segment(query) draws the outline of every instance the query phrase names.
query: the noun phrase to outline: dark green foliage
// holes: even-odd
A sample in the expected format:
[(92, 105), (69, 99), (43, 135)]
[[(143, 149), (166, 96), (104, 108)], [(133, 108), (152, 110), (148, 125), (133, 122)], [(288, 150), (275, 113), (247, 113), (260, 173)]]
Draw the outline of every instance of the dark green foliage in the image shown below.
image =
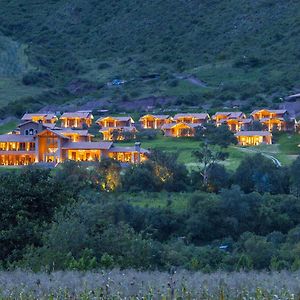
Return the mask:
[(287, 193), (289, 188), (289, 185), (287, 171), (286, 169), (277, 167), (274, 162), (260, 154), (255, 154), (257, 155), (247, 157), (242, 161), (235, 174), (235, 182), (246, 192), (257, 191), (261, 193), (265, 192), (269, 192), (274, 194)]
[[(41, 169), (32, 167), (0, 175), (1, 208), (0, 213), (0, 258), (2, 267), (22, 267), (51, 270), (67, 269), (86, 270), (98, 268), (107, 268), (168, 269), (177, 267), (208, 272), (220, 269), (229, 271), (258, 269), (279, 270), (285, 269), (298, 270), (300, 266), (299, 254), (300, 232), (300, 205), (297, 195), (288, 194), (288, 182), (297, 187), (297, 159), (290, 170), (267, 163), (264, 157), (256, 156), (248, 158), (249, 164), (244, 160), (231, 180), (222, 166), (214, 163), (210, 165), (208, 172), (208, 190), (219, 193), (208, 193), (195, 190), (199, 189), (182, 165), (176, 163), (176, 157), (159, 152), (153, 152), (151, 158), (148, 162), (122, 170), (118, 162), (106, 158), (88, 168), (76, 162), (66, 162), (54, 170)], [(166, 205), (150, 206), (154, 193), (142, 194), (146, 191), (167, 191)], [(178, 195), (182, 195), (182, 199), (186, 200), (185, 205), (176, 208), (172, 205)], [(146, 203), (139, 205), (133, 200), (131, 191), (137, 191), (136, 197), (144, 197)], [(276, 180), (279, 176), (276, 172), (282, 172), (281, 185)]]
[[(27, 0), (26, 7), (17, 0), (3, 1), (0, 10), (0, 32), (14, 40), (27, 46), (25, 50), (34, 69), (50, 75), (51, 83), (57, 89), (74, 79), (85, 78), (109, 81), (115, 78), (124, 78), (130, 82), (119, 89), (125, 91), (129, 98), (147, 95), (169, 96), (169, 92), (178, 96), (177, 104), (200, 105), (207, 100), (214, 101), (213, 106), (222, 106), (225, 100), (249, 100), (261, 94), (263, 98), (270, 102), (269, 97), (276, 91), (283, 95), (299, 85), (299, 76), (297, 64), (299, 57), (299, 6), (297, 1), (278, 0), (271, 7), (262, 0), (253, 2), (236, 0), (222, 1), (203, 1), (175, 2), (170, 0), (162, 1), (156, 0), (139, 4), (132, 0), (120, 1), (109, 1), (79, 0), (74, 3), (70, 3), (63, 0), (37, 2), (33, 0)], [(209, 90), (192, 83), (185, 86), (186, 82), (176, 78), (178, 73), (191, 73), (208, 84)], [(23, 81), (27, 84), (35, 84), (44, 86), (47, 82), (32, 74), (26, 74)], [(115, 101), (121, 101), (123, 92), (118, 94), (119, 88), (105, 91), (104, 96), (112, 97), (117, 90)], [(149, 74), (160, 74), (157, 80), (143, 80)], [(256, 103), (262, 105), (263, 101)]]
[(176, 154), (162, 152), (158, 150), (152, 150), (149, 160), (140, 165), (132, 166), (127, 169), (124, 177), (123, 178), (123, 189), (126, 191), (160, 191), (164, 189), (168, 191), (182, 191), (186, 189), (189, 180), (188, 177), (188, 172), (185, 165), (178, 163), (177, 160)]
[(291, 188), (293, 193), (299, 198), (300, 196), (300, 156), (298, 156), (298, 157), (292, 165), (290, 169), (290, 170)]
[(228, 126), (226, 125), (222, 125), (218, 127), (212, 123), (208, 123), (203, 127), (199, 127), (196, 129), (195, 138), (196, 140), (203, 141), (209, 144), (214, 145), (218, 145), (226, 149), (229, 145), (237, 143), (237, 139), (235, 137), (233, 132), (229, 130)]
[(6, 259), (8, 261), (20, 258), (21, 249), (26, 245), (39, 245), (41, 232), (46, 222), (51, 222), (55, 209), (70, 201), (68, 190), (64, 189), (64, 185), (50, 176), (50, 170), (35, 168), (25, 168), (24, 170), (10, 174), (0, 174), (0, 181), (1, 183), (0, 188), (1, 200), (0, 211), (1, 220), (0, 231), (0, 260)]

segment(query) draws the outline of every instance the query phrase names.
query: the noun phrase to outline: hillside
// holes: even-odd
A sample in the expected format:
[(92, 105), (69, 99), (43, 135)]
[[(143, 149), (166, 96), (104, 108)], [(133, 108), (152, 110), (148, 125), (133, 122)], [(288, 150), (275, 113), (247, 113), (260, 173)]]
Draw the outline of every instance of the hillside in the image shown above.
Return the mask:
[[(257, 0), (253, 1), (239, 0), (203, 0), (178, 1), (164, 0), (143, 1), (52, 0), (47, 1), (29, 0), (24, 4), (17, 0), (1, 0), (0, 13), (0, 31), (5, 38), (0, 38), (0, 75), (1, 79), (0, 92), (1, 117), (10, 114), (18, 114), (22, 109), (57, 108), (64, 104), (69, 107), (92, 103), (91, 108), (112, 106), (116, 103), (135, 101), (133, 107), (137, 107), (138, 99), (152, 97), (159, 99), (153, 104), (199, 105), (211, 109), (238, 104), (246, 109), (271, 102), (276, 106), (280, 98), (300, 87), (300, 77), (297, 68), (300, 50), (300, 6), (297, 0)], [(120, 87), (110, 87), (105, 84), (116, 77), (128, 81)], [(8, 53), (15, 63), (8, 65), (2, 53)], [(2, 105), (8, 101), (17, 101), (13, 107)], [(10, 71), (10, 65), (20, 66), (14, 71)], [(14, 91), (21, 90), (22, 96)], [(146, 101), (143, 109), (150, 103)]]

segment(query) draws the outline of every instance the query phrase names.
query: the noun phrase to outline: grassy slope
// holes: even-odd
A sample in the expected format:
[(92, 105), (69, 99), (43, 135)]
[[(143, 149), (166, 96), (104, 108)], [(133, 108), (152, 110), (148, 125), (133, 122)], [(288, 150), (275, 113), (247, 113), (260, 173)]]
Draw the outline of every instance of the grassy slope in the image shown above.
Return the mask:
[[(254, 147), (245, 147), (252, 152), (245, 151), (240, 147), (230, 146), (226, 150), (229, 154), (229, 158), (222, 163), (230, 170), (235, 170), (238, 166), (241, 160), (247, 155), (251, 155), (251, 152), (256, 153), (265, 153), (273, 156), (279, 160), (284, 165), (288, 165), (295, 159), (297, 155), (300, 155), (300, 149), (298, 146), (300, 143), (300, 135), (296, 134), (294, 135), (282, 134), (278, 140), (278, 144), (268, 145), (262, 145)], [(157, 139), (149, 141), (145, 141), (141, 144), (143, 148), (152, 149), (158, 149), (164, 151), (174, 152), (178, 153), (178, 161), (187, 165), (189, 169), (197, 168), (198, 164), (192, 154), (192, 153), (199, 148), (200, 142), (187, 138), (176, 138), (164, 137), (160, 135)], [(123, 145), (132, 145), (132, 141), (131, 143), (119, 143)]]
[[(0, 8), (0, 31), (18, 41), (23, 45), (28, 45), (27, 52), (32, 65), (50, 75), (51, 81), (55, 88), (63, 86), (73, 78), (83, 78), (98, 82), (106, 82), (114, 77), (135, 80), (118, 91), (105, 88), (92, 96), (99, 97), (107, 97), (119, 101), (122, 96), (127, 95), (130, 99), (154, 95), (196, 96), (193, 103), (215, 102), (215, 106), (221, 106), (223, 101), (236, 98), (255, 101), (256, 96), (267, 97), (275, 92), (285, 93), (299, 83), (299, 73), (297, 69), (300, 41), (299, 2), (294, 0), (267, 0), (249, 1), (243, 0), (213, 1), (209, 0), (199, 1), (195, 0), (187, 1), (158, 0), (138, 2), (131, 0), (117, 1), (75, 0), (55, 0), (45, 1), (27, 0), (26, 4), (16, 0), (2, 1)], [(175, 78), (171, 75), (179, 72), (193, 73), (208, 83), (208, 89), (204, 89), (182, 81), (175, 85), (170, 82)], [(149, 82), (139, 81), (140, 76), (154, 72), (161, 74), (160, 80)], [(109, 64), (104, 68), (99, 65), (104, 62)], [(19, 95), (12, 95), (17, 100)]]

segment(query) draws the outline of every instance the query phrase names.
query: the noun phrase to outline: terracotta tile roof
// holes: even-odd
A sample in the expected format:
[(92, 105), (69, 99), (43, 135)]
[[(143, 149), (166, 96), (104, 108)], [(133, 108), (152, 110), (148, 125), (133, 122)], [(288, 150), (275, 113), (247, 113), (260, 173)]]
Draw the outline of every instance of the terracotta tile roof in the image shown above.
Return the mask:
[(268, 131), (240, 131), (235, 134), (235, 136), (272, 136), (272, 133)]
[(107, 150), (111, 148), (113, 144), (113, 142), (106, 142), (102, 141), (104, 142), (68, 142), (64, 144), (62, 148), (68, 150), (72, 150), (70, 149), (77, 150)]
[(67, 118), (89, 118), (89, 117), (93, 118), (93, 117), (90, 111), (78, 111), (74, 112), (67, 112), (63, 113), (63, 114), (60, 118), (60, 119)]
[(187, 117), (193, 117), (199, 119), (204, 119), (202, 120), (209, 118), (209, 115), (206, 113), (179, 113), (174, 116), (174, 120), (176, 120), (180, 118)]
[(5, 135), (0, 135), (0, 142), (34, 142), (34, 137), (33, 135), (29, 135), (11, 134), (3, 134)]

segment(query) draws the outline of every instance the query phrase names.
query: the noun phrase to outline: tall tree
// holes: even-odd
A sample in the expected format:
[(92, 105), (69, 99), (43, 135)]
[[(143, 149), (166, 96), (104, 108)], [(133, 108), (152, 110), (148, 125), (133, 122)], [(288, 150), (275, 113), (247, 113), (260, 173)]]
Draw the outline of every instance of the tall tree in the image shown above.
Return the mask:
[(228, 156), (228, 153), (222, 152), (219, 148), (211, 146), (206, 143), (204, 143), (200, 148), (199, 150), (193, 152), (193, 154), (201, 165), (200, 168), (200, 175), (202, 176), (204, 189), (205, 188), (206, 190), (208, 186), (209, 172), (213, 165), (220, 161), (224, 161)]

